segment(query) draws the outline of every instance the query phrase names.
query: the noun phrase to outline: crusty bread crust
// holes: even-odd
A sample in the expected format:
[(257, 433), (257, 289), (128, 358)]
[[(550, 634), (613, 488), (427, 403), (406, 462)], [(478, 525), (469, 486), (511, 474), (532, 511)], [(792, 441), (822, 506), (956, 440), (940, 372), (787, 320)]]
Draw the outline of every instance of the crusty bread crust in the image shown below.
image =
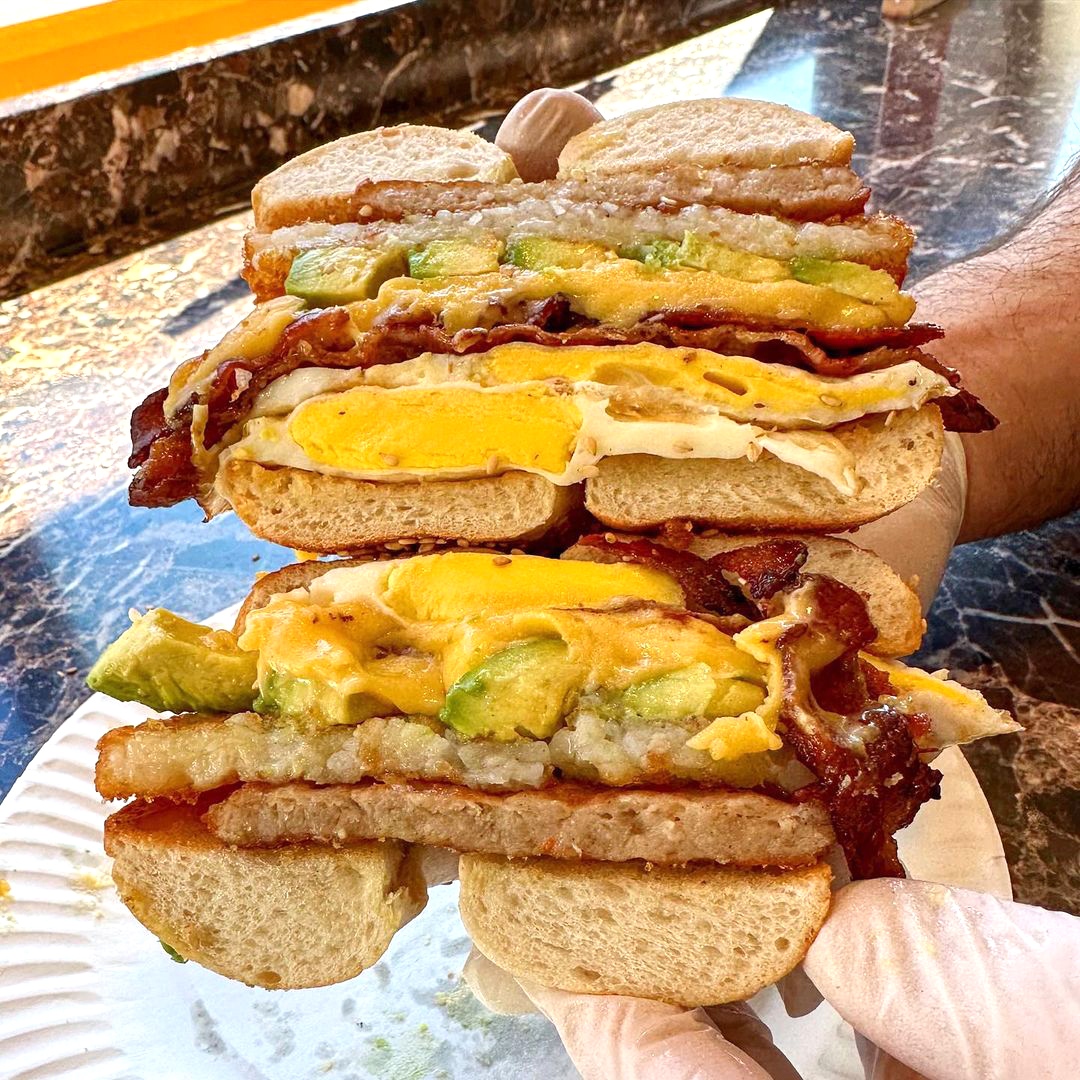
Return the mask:
[(853, 136), (810, 114), (776, 103), (738, 98), (706, 98), (666, 103), (595, 124), (569, 139), (559, 157), (559, 176), (584, 179), (629, 173), (653, 172), (678, 165), (707, 169), (729, 166), (763, 168), (809, 164), (850, 165), (854, 144)]
[(250, 848), (313, 841), (335, 845), (390, 838), (466, 852), (608, 861), (643, 860), (663, 865), (703, 861), (746, 867), (792, 867), (815, 862), (835, 840), (826, 811), (818, 802), (789, 803), (757, 792), (720, 790), (620, 790), (563, 782), (539, 791), (498, 794), (478, 792), (451, 785), (401, 782), (330, 786), (245, 784), (209, 810), (205, 821), (221, 841)]
[(270, 228), (318, 218), (339, 203), (352, 205), (353, 193), (359, 184), (384, 180), (492, 182), (505, 183), (517, 176), (511, 157), (502, 150), (474, 134), (453, 129), (419, 125), (404, 125), (378, 128), (348, 136), (316, 148), (291, 160), (259, 181), (252, 193), (252, 203), (257, 227)]
[(479, 951), (513, 976), (571, 992), (630, 995), (690, 1007), (744, 1000), (790, 972), (802, 959), (829, 911), (831, 870), (824, 864), (783, 872), (706, 868), (653, 867), (632, 863), (573, 863), (552, 859), (508, 860), (499, 856), (470, 854), (460, 857), (460, 916)]
[(370, 560), (361, 558), (326, 560), (309, 560), (287, 565), (258, 578), (242, 604), (234, 621), (233, 632), (238, 636), (243, 632), (248, 614), (252, 611), (265, 606), (273, 596), (309, 586), (315, 579), (332, 569), (354, 566)]
[(677, 460), (641, 455), (605, 458), (598, 464), (598, 475), (586, 483), (586, 509), (604, 524), (623, 530), (652, 530), (671, 520), (685, 519), (702, 526), (733, 531), (795, 530), (822, 533), (851, 529), (882, 516), (913, 500), (934, 478), (940, 465), (945, 436), (938, 408), (931, 404), (919, 409), (866, 418), (830, 429), (854, 454), (858, 473), (865, 485), (856, 496), (841, 495), (828, 481), (767, 455), (752, 463), (748, 460), (718, 461), (706, 459)]
[(327, 985), (347, 980), (378, 961), (398, 928), (425, 906), (427, 889), (408, 861), (406, 846), (394, 842), (358, 844), (340, 852), (313, 843), (266, 851), (233, 849), (213, 836), (199, 820), (200, 807), (135, 802), (110, 817), (105, 824), (105, 850), (113, 859), (112, 875), (121, 899), (145, 926), (183, 957), (249, 985), (271, 988), (294, 988)]
[(218, 473), (215, 486), (255, 535), (289, 547), (320, 553), (351, 553), (406, 538), (462, 541), (470, 544), (535, 542), (558, 529), (582, 502), (579, 488), (555, 486), (540, 476), (517, 472), (465, 481), (427, 481), (398, 484), (382, 484), (318, 474), (287, 467), (271, 467), (232, 458)]

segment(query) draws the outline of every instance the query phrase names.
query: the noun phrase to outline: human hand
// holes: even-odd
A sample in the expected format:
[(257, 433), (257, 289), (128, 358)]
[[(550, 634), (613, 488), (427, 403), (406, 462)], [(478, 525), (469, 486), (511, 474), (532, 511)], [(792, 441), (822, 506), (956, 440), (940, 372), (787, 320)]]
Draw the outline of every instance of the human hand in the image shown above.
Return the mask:
[[(804, 960), (805, 973), (843, 1018), (872, 1042), (861, 1041), (860, 1049), (867, 1080), (902, 1080), (919, 1075), (935, 1080), (1072, 1078), (1080, 1050), (1080, 919), (933, 883), (885, 879), (852, 883), (835, 894), (832, 912)], [(745, 1003), (694, 1011), (632, 998), (578, 995), (527, 984), (522, 989), (556, 1027), (584, 1080), (692, 1080), (795, 1080), (799, 1075), (773, 1042), (769, 1031)]]

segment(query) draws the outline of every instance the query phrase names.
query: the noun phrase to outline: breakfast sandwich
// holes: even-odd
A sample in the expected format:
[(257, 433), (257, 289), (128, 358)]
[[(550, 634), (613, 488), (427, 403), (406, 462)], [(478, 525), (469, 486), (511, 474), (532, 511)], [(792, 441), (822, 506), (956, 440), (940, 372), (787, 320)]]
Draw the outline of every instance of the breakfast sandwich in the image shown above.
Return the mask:
[(915, 302), (902, 291), (912, 233), (896, 218), (862, 213), (867, 191), (850, 168), (852, 137), (816, 118), (769, 103), (718, 99), (667, 105), (596, 124), (568, 142), (552, 180), (524, 184), (503, 151), (467, 133), (407, 125), (358, 134), (305, 154), (265, 178), (254, 191), (255, 227), (246, 240), (246, 275), (259, 303), (218, 345), (183, 366), (132, 415), (132, 503), (156, 507), (195, 497), (209, 516), (231, 507), (259, 536), (315, 553), (355, 553), (386, 543), (441, 541), (549, 548), (590, 516), (608, 528), (652, 532), (673, 519), (725, 530), (845, 531), (885, 514), (915, 497), (936, 474), (946, 428), (971, 431), (993, 426), (993, 418), (923, 346), (941, 334), (935, 327), (911, 323)]
[(693, 1006), (746, 998), (796, 966), (828, 912), (832, 871), (826, 857), (838, 843), (853, 877), (902, 874), (893, 837), (938, 790), (932, 755), (942, 747), (1018, 728), (973, 691), (897, 661), (919, 640), (923, 622), (915, 595), (875, 556), (837, 538), (718, 537), (678, 547), (611, 532), (585, 536), (559, 558), (466, 549), (410, 557), (303, 562), (261, 578), (229, 631), (198, 626), (160, 609), (139, 616), (90, 673), (93, 688), (167, 715), (107, 732), (98, 745), (97, 788), (105, 798), (134, 800), (108, 820), (105, 839), (119, 893), (138, 918), (173, 951), (233, 978), (269, 988), (320, 985), (348, 979), (377, 960), (400, 924), (423, 906), (428, 881), (446, 879), (445, 851), (460, 854), (461, 915), (478, 948), (510, 973), (569, 990), (632, 994)]

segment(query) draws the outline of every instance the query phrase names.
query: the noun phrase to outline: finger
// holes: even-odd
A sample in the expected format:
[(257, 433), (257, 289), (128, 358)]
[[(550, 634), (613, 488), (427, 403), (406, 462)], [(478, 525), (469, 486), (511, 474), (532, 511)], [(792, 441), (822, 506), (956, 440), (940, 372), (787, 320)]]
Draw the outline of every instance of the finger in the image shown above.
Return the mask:
[(781, 979), (776, 985), (788, 1016), (794, 1018), (802, 1017), (814, 1011), (822, 1001), (821, 994), (799, 966)]
[(653, 1001), (617, 996), (572, 994), (521, 981), (523, 990), (555, 1025), (568, 1052), (584, 1080), (657, 1080), (770, 1080), (769, 1074), (744, 1052), (724, 1039), (701, 1009), (689, 1010)]
[(800, 1080), (800, 1075), (783, 1052), (774, 1044), (771, 1031), (746, 1001), (710, 1007), (704, 1010), (724, 1038), (755, 1060), (773, 1080)]
[(885, 517), (859, 528), (849, 537), (853, 542), (876, 553), (910, 583), (920, 598), (924, 614), (929, 608), (937, 591), (963, 519), (967, 493), (966, 457), (959, 435), (950, 432), (946, 434), (941, 467), (935, 480), (916, 499)]
[(1018, 1080), (1035, 1075), (1047, 1078), (1074, 1077), (1080, 1048), (1080, 919), (933, 883), (891, 879), (853, 883), (835, 895), (831, 913), (803, 962), (806, 972), (837, 1011), (862, 1034), (910, 1068), (934, 1078), (993, 1077), (997, 1080)]
[(473, 946), (463, 968), (462, 978), (477, 999), (492, 1012), (501, 1015), (520, 1015), (538, 1012), (536, 1007), (522, 989), (514, 977), (491, 961)]
[(856, 1046), (864, 1072), (864, 1080), (926, 1080), (923, 1076), (890, 1055), (861, 1035), (856, 1031), (855, 1036)]
[(603, 119), (602, 114), (585, 98), (571, 91), (545, 88), (531, 92), (518, 101), (506, 116), (495, 138), (495, 144), (510, 155), (521, 178), (529, 183), (555, 178), (558, 168), (558, 156), (570, 138)]

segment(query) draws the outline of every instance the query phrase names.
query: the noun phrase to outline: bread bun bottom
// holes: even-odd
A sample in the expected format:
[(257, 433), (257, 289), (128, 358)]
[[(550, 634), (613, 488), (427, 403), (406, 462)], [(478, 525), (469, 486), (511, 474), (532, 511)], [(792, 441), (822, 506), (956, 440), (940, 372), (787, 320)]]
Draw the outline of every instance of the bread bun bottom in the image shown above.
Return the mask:
[(733, 531), (793, 530), (819, 533), (847, 530), (884, 516), (911, 501), (933, 480), (939, 468), (944, 445), (944, 431), (938, 407), (929, 404), (921, 409), (863, 418), (830, 430), (853, 455), (862, 487), (856, 495), (842, 496), (827, 480), (766, 454), (754, 463), (745, 458), (727, 461), (700, 459), (678, 460), (641, 455), (606, 458), (598, 464), (598, 475), (586, 484), (586, 509), (599, 520), (617, 529), (646, 530), (658, 527), (671, 519), (687, 518), (703, 525)]
[(143, 925), (181, 956), (234, 980), (270, 989), (317, 987), (349, 980), (379, 960), (398, 928), (425, 907), (426, 886), (407, 845), (391, 841), (360, 844), (338, 851), (314, 844), (262, 851), (231, 848), (214, 837), (202, 824), (198, 805), (134, 802), (109, 818), (105, 828), (105, 850), (113, 859), (112, 875), (120, 898)]
[(570, 992), (627, 995), (694, 1007), (744, 1000), (788, 974), (803, 958), (829, 911), (831, 871), (825, 863), (790, 871), (742, 870), (720, 867), (654, 867), (639, 863), (572, 863), (544, 858), (513, 861), (497, 856), (469, 854), (460, 857), (460, 907), (462, 920), (479, 951), (513, 976)]
[(217, 473), (216, 488), (246, 525), (260, 538), (301, 550), (328, 554), (360, 552), (379, 545), (412, 539), (458, 541), (471, 544), (530, 543), (558, 530), (581, 504), (582, 494), (578, 487), (557, 487), (542, 477), (520, 472), (460, 481), (434, 480), (406, 483), (377, 483), (315, 473), (288, 467), (270, 467), (249, 461), (232, 459)]
[[(831, 872), (825, 863), (788, 871), (740, 870), (723, 867), (651, 867), (646, 863), (569, 862), (544, 858), (515, 859), (476, 854), (460, 856), (460, 915), (479, 950), (512, 975), (570, 991), (634, 995), (691, 1007), (741, 1000), (781, 978), (799, 963), (829, 911)], [(388, 841), (355, 844), (342, 848), (302, 843), (266, 850), (234, 848), (216, 839), (202, 823), (200, 805), (135, 802), (108, 819), (104, 838), (119, 896), (142, 924), (180, 955), (229, 978), (268, 989), (319, 987), (349, 980), (379, 960), (398, 928), (423, 909), (427, 883), (449, 879), (447, 861), (432, 858), (434, 849)]]
[[(851, 529), (889, 513), (915, 498), (932, 480), (939, 467), (945, 437), (938, 408), (931, 404), (918, 410), (865, 418), (832, 429), (854, 456), (862, 487), (857, 495), (843, 496), (826, 480), (767, 455), (758, 460), (672, 459), (642, 455), (606, 458), (598, 464), (598, 475), (584, 484), (584, 507), (602, 524), (624, 530), (652, 530), (671, 520), (688, 520), (707, 527), (737, 531), (799, 530), (819, 533)], [(379, 483), (230, 459), (220, 469), (215, 488), (256, 535), (279, 544), (319, 553), (351, 553), (402, 540), (459, 540), (466, 543), (534, 544), (556, 532), (582, 504), (581, 486), (559, 487), (537, 475), (518, 472), (474, 479)]]

